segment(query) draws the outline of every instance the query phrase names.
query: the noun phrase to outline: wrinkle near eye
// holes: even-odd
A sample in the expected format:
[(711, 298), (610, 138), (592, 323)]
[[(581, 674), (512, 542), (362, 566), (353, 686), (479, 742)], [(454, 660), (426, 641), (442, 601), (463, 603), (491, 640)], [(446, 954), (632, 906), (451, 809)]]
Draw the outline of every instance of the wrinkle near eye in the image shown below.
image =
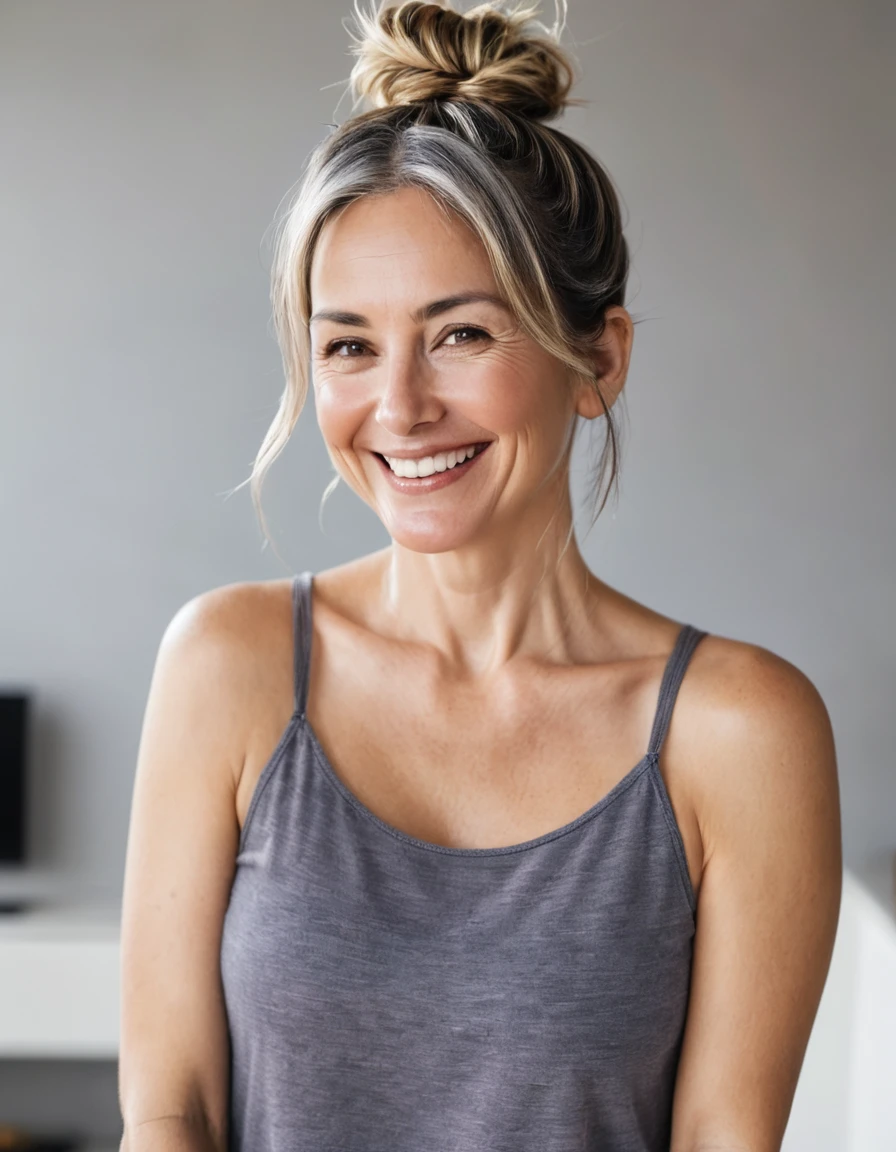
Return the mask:
[[(444, 345), (450, 348), (458, 348), (490, 341), (494, 339), (490, 333), (479, 325), (466, 324), (457, 326), (438, 338), (434, 347), (434, 351)], [(362, 341), (354, 338), (343, 337), (332, 341), (316, 354), (319, 359), (333, 358), (346, 360), (358, 358), (371, 350)], [(451, 342), (452, 337), (457, 337), (465, 333), (468, 338)], [(352, 348), (358, 349), (357, 354), (348, 353), (345, 349)]]

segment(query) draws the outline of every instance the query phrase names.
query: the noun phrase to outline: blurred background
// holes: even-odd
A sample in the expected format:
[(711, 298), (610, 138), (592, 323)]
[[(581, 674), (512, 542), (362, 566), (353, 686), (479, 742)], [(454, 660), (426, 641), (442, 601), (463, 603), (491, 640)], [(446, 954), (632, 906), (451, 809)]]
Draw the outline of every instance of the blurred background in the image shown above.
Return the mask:
[[(284, 383), (267, 300), (271, 224), (312, 148), (351, 113), (346, 3), (305, 0), (0, 0), (0, 549), (0, 693), (26, 697), (24, 857), (0, 865), (0, 1124), (105, 1148), (117, 1146), (117, 924), (137, 742), (156, 649), (166, 624), (184, 601), (213, 586), (330, 567), (389, 542), (376, 517), (341, 484), (318, 515), (332, 473), (310, 401), (291, 443), (270, 474), (263, 499), (277, 548), (263, 547), (247, 489), (224, 496), (247, 475)], [(786, 1152), (877, 1152), (896, 1147), (896, 907), (893, 896), (896, 810), (892, 707), (896, 685), (896, 401), (893, 330), (896, 6), (886, 0), (570, 0), (565, 42), (580, 66), (576, 95), (589, 101), (554, 123), (586, 143), (610, 170), (623, 198), (633, 265), (627, 305), (638, 323), (628, 387), (620, 498), (580, 543), (599, 576), (655, 609), (704, 629), (763, 645), (799, 666), (818, 686), (833, 720), (840, 768), (846, 877), (841, 933), (784, 1145)], [(586, 437), (576, 450), (575, 489), (584, 498), (591, 450)]]

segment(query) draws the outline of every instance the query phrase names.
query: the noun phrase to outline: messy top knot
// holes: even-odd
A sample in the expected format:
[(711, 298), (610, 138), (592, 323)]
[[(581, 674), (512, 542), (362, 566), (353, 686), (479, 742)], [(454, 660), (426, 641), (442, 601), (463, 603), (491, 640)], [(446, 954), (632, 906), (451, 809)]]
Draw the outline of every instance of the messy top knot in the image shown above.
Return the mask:
[(404, 0), (377, 13), (355, 11), (360, 30), (350, 50), (357, 58), (349, 79), (358, 98), (367, 97), (376, 109), (446, 99), (491, 103), (508, 111), (537, 120), (551, 119), (575, 101), (567, 98), (575, 77), (569, 60), (550, 32), (534, 19), (537, 8), (521, 8), (505, 13), (492, 3), (482, 3), (463, 14), (426, 0)]

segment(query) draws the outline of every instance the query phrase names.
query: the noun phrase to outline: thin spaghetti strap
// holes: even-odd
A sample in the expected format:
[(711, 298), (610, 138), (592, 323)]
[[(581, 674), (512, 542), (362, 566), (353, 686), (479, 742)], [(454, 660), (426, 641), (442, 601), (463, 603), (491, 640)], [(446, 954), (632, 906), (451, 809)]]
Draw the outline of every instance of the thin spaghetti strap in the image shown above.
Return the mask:
[(295, 711), (304, 715), (307, 699), (312, 635), (311, 598), (313, 575), (312, 571), (304, 571), (294, 577), (292, 588), (293, 616), (294, 672), (294, 693)]
[(648, 748), (648, 754), (658, 756), (664, 740), (680, 685), (692, 653), (697, 644), (707, 633), (689, 624), (683, 624), (665, 668), (659, 692), (658, 701)]

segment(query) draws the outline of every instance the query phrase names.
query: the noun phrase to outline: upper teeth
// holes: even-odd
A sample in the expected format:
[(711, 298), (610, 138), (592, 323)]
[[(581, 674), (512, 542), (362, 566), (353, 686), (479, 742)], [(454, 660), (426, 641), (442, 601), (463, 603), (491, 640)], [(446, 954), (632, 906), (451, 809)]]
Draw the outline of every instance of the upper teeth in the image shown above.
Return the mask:
[(408, 459), (384, 457), (395, 474), (401, 477), (410, 478), (420, 478), (450, 469), (470, 458), (475, 454), (476, 449), (474, 444), (466, 447), (417, 459)]

